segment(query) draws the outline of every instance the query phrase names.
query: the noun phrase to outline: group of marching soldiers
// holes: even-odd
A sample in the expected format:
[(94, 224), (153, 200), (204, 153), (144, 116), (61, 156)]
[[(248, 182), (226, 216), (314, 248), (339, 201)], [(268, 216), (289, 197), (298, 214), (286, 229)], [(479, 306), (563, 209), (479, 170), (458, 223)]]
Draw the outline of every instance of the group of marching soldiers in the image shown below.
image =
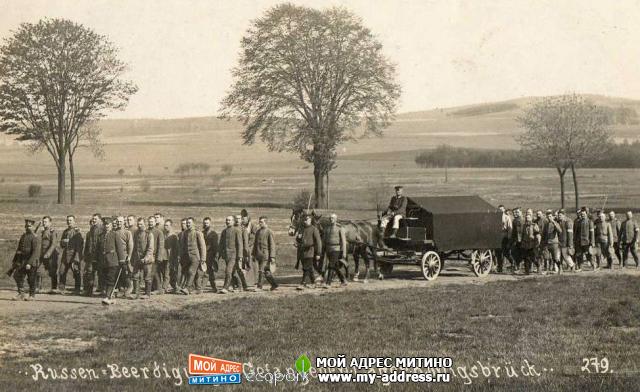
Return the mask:
[(600, 270), (601, 263), (604, 268), (612, 269), (614, 255), (620, 267), (624, 268), (630, 252), (637, 268), (639, 263), (637, 248), (639, 227), (631, 211), (627, 211), (624, 220), (619, 220), (614, 211), (597, 210), (592, 214), (588, 208), (583, 207), (577, 211), (575, 220), (570, 219), (563, 209), (556, 211), (549, 210), (545, 212), (528, 209), (523, 213), (521, 208), (506, 209), (501, 204), (503, 237), (501, 249), (497, 250), (497, 272), (502, 272), (505, 260), (510, 262), (511, 271), (516, 274), (523, 263), (525, 275), (534, 272), (543, 273), (561, 273), (565, 267), (572, 271), (582, 271), (583, 264), (587, 261), (594, 271)]
[[(112, 304), (119, 291), (123, 297), (131, 299), (149, 299), (151, 294), (173, 293), (186, 295), (202, 293), (207, 277), (213, 292), (224, 294), (240, 288), (246, 291), (262, 290), (265, 279), (275, 291), (278, 287), (272, 273), (275, 269), (276, 244), (266, 216), (261, 216), (255, 226), (245, 209), (240, 215), (225, 217), (225, 227), (220, 234), (213, 230), (211, 218), (207, 217), (202, 220), (202, 229), (198, 230), (193, 217), (181, 219), (179, 232), (174, 232), (172, 220), (158, 213), (146, 218), (131, 216), (103, 217), (97, 213), (92, 216), (89, 230), (83, 238), (74, 215), (66, 216), (67, 227), (61, 234), (53, 227), (51, 217), (45, 216), (36, 227), (34, 220), (25, 219), (25, 233), (21, 236), (9, 275), (15, 277), (18, 293), (14, 300), (33, 300), (41, 285), (43, 269), (48, 272), (51, 282), (50, 294), (65, 294), (68, 271), (72, 271), (74, 282), (74, 294), (92, 296), (97, 292), (103, 297), (102, 302), (107, 305)], [(214, 280), (222, 260), (224, 263), (224, 285), (219, 291)], [(244, 274), (252, 269), (256, 277), (256, 287), (249, 287)], [(24, 291), (25, 277), (29, 285), (28, 297)]]

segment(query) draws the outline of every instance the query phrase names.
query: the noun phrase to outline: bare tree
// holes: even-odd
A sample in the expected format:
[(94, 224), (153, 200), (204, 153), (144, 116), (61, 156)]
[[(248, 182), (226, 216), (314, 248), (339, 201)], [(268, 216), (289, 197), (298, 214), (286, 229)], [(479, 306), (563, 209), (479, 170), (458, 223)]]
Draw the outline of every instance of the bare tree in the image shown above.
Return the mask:
[(576, 173), (576, 168), (590, 157), (597, 157), (609, 148), (611, 141), (611, 132), (605, 108), (598, 107), (582, 97), (575, 94), (552, 97), (546, 97), (533, 104), (518, 118), (518, 122), (524, 127), (525, 133), (519, 136), (518, 140), (524, 151), (539, 157), (551, 166), (555, 167), (560, 177), (561, 193), (561, 206), (565, 207), (565, 189), (564, 176), (570, 167), (573, 176), (576, 208), (579, 208), (579, 190)]
[(117, 58), (117, 50), (106, 38), (79, 24), (63, 19), (44, 19), (35, 24), (23, 23), (13, 35), (0, 48), (0, 131), (17, 136), (17, 140), (30, 142), (30, 148), (35, 151), (45, 149), (55, 161), (58, 174), (58, 203), (65, 203), (65, 187), (66, 161), (68, 157), (72, 184), (72, 203), (75, 197), (75, 178), (73, 157), (77, 147), (85, 140), (97, 139), (98, 132), (91, 126), (109, 110), (120, 110), (127, 106), (129, 97), (137, 91), (137, 87), (132, 83), (121, 78), (127, 66)]
[(242, 41), (242, 51), (238, 65), (233, 71), (234, 82), (229, 93), (222, 102), (221, 117), (239, 116), (245, 126), (242, 135), (245, 144), (253, 144), (258, 137), (273, 151), (288, 151), (298, 153), (303, 160), (314, 164), (315, 198), (317, 207), (326, 206), (325, 178), (335, 166), (337, 146), (344, 142), (372, 135), (379, 136), (392, 119), (400, 93), (400, 87), (395, 81), (395, 68), (382, 53), (382, 46), (356, 16), (342, 8), (330, 8), (323, 11), (284, 3), (272, 8), (261, 18), (254, 21)]

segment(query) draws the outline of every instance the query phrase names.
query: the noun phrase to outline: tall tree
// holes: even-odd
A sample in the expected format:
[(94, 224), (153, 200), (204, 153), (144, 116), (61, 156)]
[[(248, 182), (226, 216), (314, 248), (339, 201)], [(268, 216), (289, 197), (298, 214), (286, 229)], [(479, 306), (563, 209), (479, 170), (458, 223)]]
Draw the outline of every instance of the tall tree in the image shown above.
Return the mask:
[(72, 184), (72, 202), (75, 197), (75, 177), (73, 157), (77, 147), (84, 141), (95, 143), (98, 133), (93, 125), (110, 110), (121, 110), (125, 108), (131, 95), (138, 90), (133, 83), (122, 78), (127, 66), (117, 58), (117, 50), (107, 38), (79, 24), (63, 19), (44, 19), (35, 24), (24, 23), (0, 46), (0, 131), (17, 136), (17, 140), (29, 142), (29, 147), (33, 150), (45, 149), (55, 161), (58, 175), (58, 203), (65, 203), (66, 161), (68, 157)]
[(245, 126), (242, 135), (245, 144), (253, 144), (258, 137), (273, 151), (287, 151), (296, 153), (314, 166), (315, 197), (316, 207), (325, 207), (327, 192), (325, 185), (328, 174), (335, 166), (337, 145), (371, 135), (380, 136), (395, 114), (400, 88), (395, 81), (395, 68), (382, 53), (382, 46), (356, 16), (342, 8), (319, 10), (288, 4), (272, 7), (263, 17), (254, 21), (241, 42), (242, 50), (237, 67), (233, 71), (234, 82), (230, 91), (222, 102), (221, 117), (238, 116)]
[(586, 159), (599, 157), (609, 148), (611, 141), (611, 133), (606, 109), (593, 104), (579, 95), (573, 94), (544, 98), (532, 104), (517, 120), (526, 131), (517, 138), (524, 150), (536, 156), (556, 168), (560, 178), (561, 192), (561, 206), (565, 207), (565, 187), (564, 176), (570, 167), (572, 173), (574, 185), (576, 210), (579, 206), (579, 189), (577, 179), (576, 170)]

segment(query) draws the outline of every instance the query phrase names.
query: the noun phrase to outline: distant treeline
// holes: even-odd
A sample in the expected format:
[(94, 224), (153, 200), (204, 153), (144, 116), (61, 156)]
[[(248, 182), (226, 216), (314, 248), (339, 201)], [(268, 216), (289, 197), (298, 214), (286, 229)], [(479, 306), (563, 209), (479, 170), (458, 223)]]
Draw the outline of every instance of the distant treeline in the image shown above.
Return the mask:
[[(526, 154), (519, 150), (497, 150), (453, 147), (449, 145), (441, 145), (434, 149), (422, 152), (416, 156), (415, 161), (418, 166), (429, 168), (449, 167), (472, 168), (498, 168), (521, 167), (551, 167), (542, 157), (537, 157), (530, 154)], [(628, 142), (626, 141), (620, 144), (611, 144), (608, 152), (599, 156), (594, 156), (592, 160), (583, 163), (582, 167), (601, 168), (640, 168), (640, 141)]]

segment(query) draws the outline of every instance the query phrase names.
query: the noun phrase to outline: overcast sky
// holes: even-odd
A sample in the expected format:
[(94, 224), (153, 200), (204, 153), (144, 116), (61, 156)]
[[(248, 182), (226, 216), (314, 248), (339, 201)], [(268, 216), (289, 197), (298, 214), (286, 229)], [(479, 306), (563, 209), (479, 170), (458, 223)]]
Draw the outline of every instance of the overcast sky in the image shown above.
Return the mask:
[[(320, 8), (341, 4), (361, 17), (383, 44), (386, 54), (398, 65), (398, 78), (403, 90), (400, 112), (421, 110), (521, 97), (576, 92), (640, 98), (640, 0), (593, 1), (533, 0), (478, 1), (374, 0), (310, 0), (293, 2)], [(240, 41), (250, 22), (279, 1), (264, 0), (154, 1), (0, 0), (0, 37), (5, 39), (21, 22), (36, 22), (43, 17), (64, 17), (81, 23), (109, 37), (121, 50), (120, 57), (130, 65), (128, 77), (138, 83), (139, 89), (124, 112), (113, 113), (110, 117), (144, 118), (166, 118), (215, 115), (221, 99), (231, 83), (230, 70), (237, 60)]]

